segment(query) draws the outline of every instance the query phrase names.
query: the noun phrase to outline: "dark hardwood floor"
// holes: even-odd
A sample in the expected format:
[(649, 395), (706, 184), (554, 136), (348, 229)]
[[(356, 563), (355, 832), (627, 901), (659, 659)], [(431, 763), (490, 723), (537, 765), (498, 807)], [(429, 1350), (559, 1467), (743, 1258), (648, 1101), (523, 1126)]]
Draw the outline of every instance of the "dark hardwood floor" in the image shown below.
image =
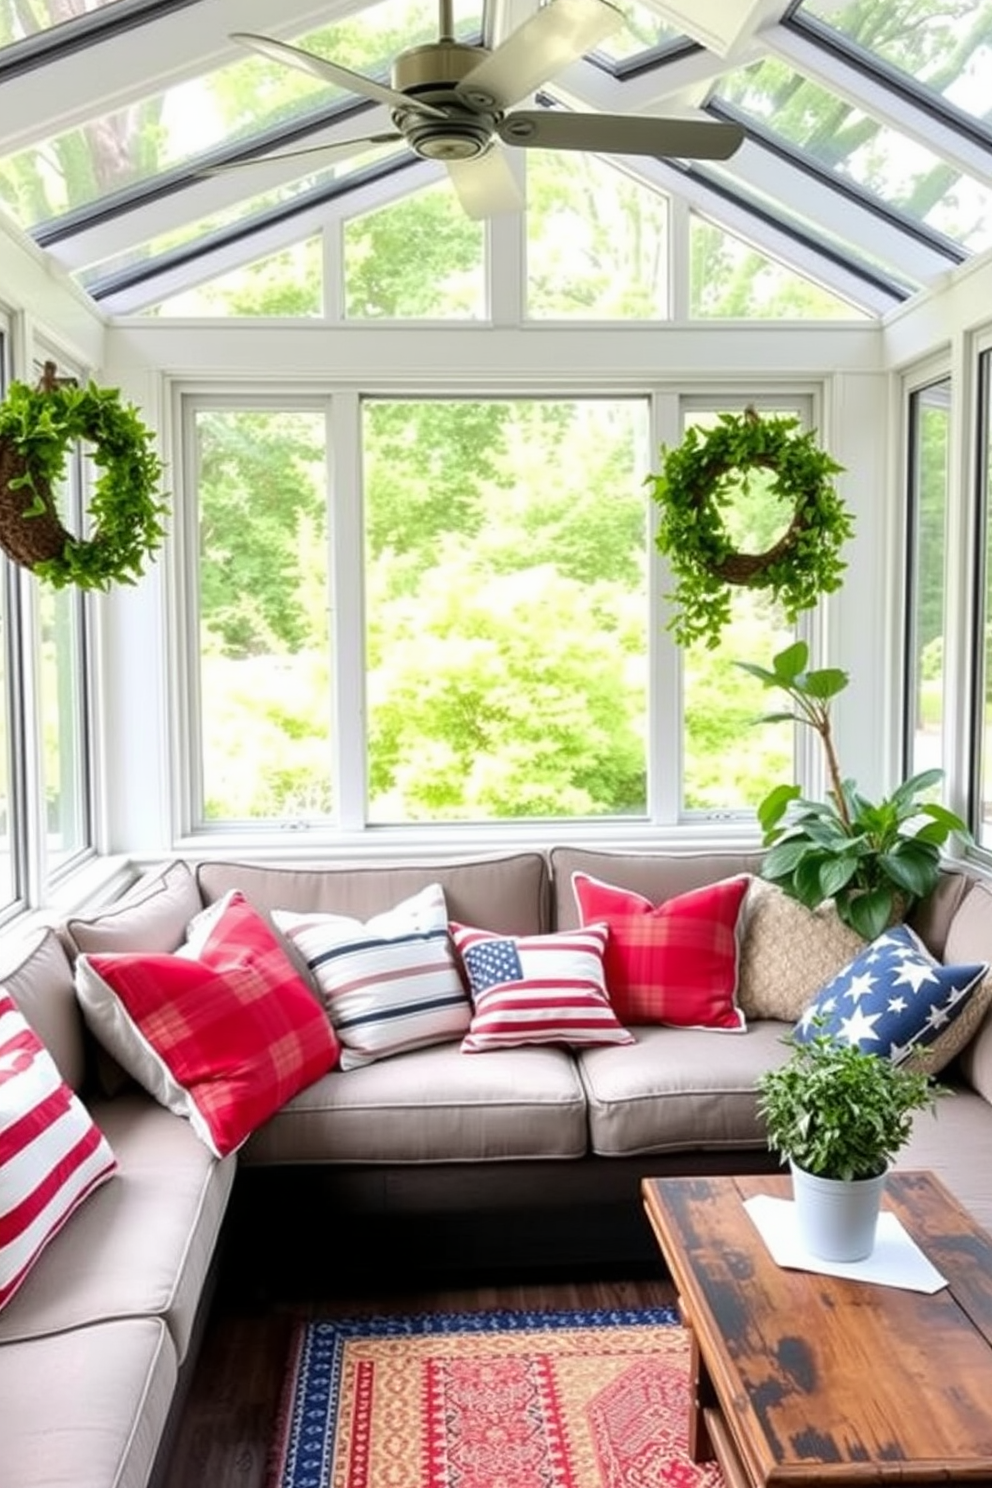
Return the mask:
[(353, 1294), (343, 1291), (284, 1299), (219, 1292), (210, 1315), (162, 1488), (264, 1488), (268, 1465), (268, 1453), (281, 1396), (294, 1321), (303, 1316), (348, 1316), (373, 1312), (399, 1313), (480, 1309), (592, 1308), (665, 1305), (674, 1302), (672, 1283), (660, 1274), (627, 1277), (588, 1276), (570, 1281), (553, 1272), (545, 1279), (501, 1280), (494, 1286), (481, 1279), (456, 1285), (418, 1285), (408, 1290), (367, 1288)]

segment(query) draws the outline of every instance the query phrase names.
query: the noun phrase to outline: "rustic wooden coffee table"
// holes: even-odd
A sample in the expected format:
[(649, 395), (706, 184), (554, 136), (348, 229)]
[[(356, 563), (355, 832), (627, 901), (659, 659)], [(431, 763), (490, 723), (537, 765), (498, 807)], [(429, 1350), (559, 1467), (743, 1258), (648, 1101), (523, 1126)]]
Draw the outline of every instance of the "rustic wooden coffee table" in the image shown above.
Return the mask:
[(908, 1171), (890, 1175), (883, 1207), (890, 1208), (949, 1285), (932, 1295), (778, 1267), (742, 1204), (754, 1194), (792, 1196), (788, 1176), (644, 1179), (643, 1202), (679, 1295), (684, 1322), (691, 1332), (693, 1378), (689, 1430), (689, 1453), (697, 1463), (717, 1458), (729, 1488), (763, 1488), (767, 1485), (900, 1485), (992, 1483), (992, 1238), (975, 1223), (932, 1174)]

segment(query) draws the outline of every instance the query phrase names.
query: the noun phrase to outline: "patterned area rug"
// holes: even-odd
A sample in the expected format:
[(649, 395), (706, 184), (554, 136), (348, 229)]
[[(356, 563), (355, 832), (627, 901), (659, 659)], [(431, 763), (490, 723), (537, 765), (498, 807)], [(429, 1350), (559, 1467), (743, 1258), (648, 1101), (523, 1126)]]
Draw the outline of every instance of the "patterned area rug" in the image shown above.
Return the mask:
[(686, 1457), (689, 1345), (673, 1308), (622, 1311), (485, 1312), (310, 1321), (300, 1325), (273, 1457), (269, 1488), (720, 1488), (723, 1479), (715, 1465), (696, 1466)]

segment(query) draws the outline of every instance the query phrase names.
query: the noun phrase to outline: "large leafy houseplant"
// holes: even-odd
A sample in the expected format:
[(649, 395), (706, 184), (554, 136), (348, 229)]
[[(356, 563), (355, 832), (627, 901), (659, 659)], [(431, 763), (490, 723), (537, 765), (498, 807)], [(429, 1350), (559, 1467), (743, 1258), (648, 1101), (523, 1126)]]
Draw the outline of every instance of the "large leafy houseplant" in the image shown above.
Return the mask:
[(802, 1043), (790, 1038), (791, 1054), (784, 1064), (764, 1072), (758, 1079), (759, 1111), (765, 1122), (769, 1147), (801, 1170), (819, 1177), (850, 1182), (880, 1176), (910, 1136), (914, 1111), (933, 1108), (940, 1090), (919, 1066), (897, 1065), (884, 1055), (873, 1053), (819, 1031)]
[(881, 801), (866, 799), (853, 780), (842, 775), (832, 734), (831, 703), (848, 685), (848, 673), (836, 668), (808, 669), (807, 643), (798, 641), (775, 656), (770, 669), (742, 661), (737, 664), (768, 687), (786, 694), (792, 708), (765, 715), (759, 722), (791, 720), (812, 728), (822, 741), (828, 778), (825, 801), (804, 800), (797, 784), (779, 784), (758, 804), (757, 813), (767, 851), (761, 874), (811, 909), (832, 898), (840, 919), (869, 941), (933, 890), (939, 878), (942, 847), (955, 832), (968, 837), (966, 824), (957, 814), (926, 796), (943, 776), (941, 769), (929, 769), (906, 780)]

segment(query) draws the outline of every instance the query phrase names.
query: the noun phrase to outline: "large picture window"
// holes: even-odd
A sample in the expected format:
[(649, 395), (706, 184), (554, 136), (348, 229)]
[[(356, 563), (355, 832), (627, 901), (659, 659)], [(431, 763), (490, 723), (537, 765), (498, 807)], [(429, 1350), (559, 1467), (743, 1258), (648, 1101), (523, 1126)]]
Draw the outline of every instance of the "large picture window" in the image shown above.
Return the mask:
[[(192, 398), (196, 524), (191, 544), (197, 613), (191, 691), (191, 827), (261, 822), (351, 831), (539, 820), (675, 824), (682, 819), (748, 819), (772, 783), (795, 776), (790, 726), (751, 726), (766, 705), (760, 687), (736, 662), (767, 663), (794, 633), (760, 590), (734, 593), (732, 620), (718, 647), (679, 650), (665, 629), (664, 576), (654, 545), (648, 484), (660, 407), (652, 396), (401, 397), (340, 392), (309, 401)], [(761, 473), (732, 495), (725, 518), (741, 548), (763, 551), (792, 520)], [(740, 409), (733, 401), (686, 397), (673, 435)], [(772, 399), (759, 410), (810, 418), (806, 400)]]
[(907, 666), (907, 774), (943, 767), (944, 661), (946, 523), (948, 511), (949, 449), (951, 406), (951, 382), (946, 377), (910, 393), (908, 443), (909, 524), (906, 662)]

